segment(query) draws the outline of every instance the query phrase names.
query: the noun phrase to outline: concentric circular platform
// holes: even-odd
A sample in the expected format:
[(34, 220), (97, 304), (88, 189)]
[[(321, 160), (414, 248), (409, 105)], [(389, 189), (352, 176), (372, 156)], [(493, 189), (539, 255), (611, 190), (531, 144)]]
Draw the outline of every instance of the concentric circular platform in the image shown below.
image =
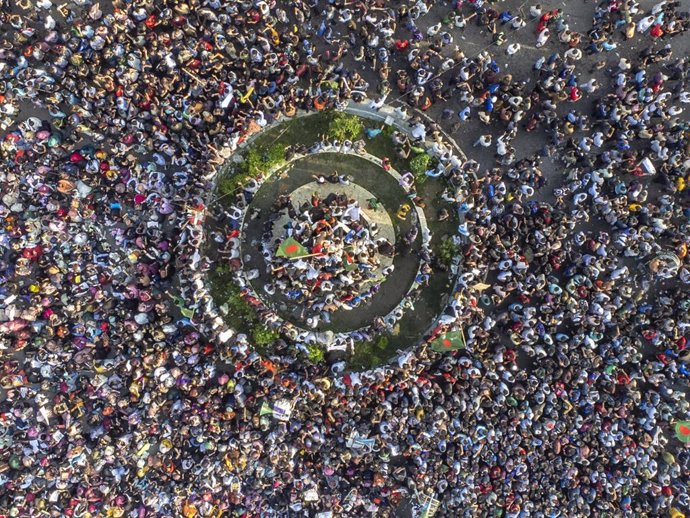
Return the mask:
[[(400, 204), (407, 202), (407, 194), (397, 181), (396, 177), (365, 158), (354, 155), (324, 153), (301, 157), (267, 180), (256, 193), (248, 210), (242, 231), (241, 253), (245, 272), (253, 272), (249, 282), (257, 296), (286, 320), (302, 328), (322, 330), (326, 328), (337, 333), (356, 330), (369, 325), (378, 317), (385, 317), (396, 308), (413, 283), (419, 268), (418, 251), (421, 245), (420, 236), (409, 245), (404, 245), (404, 235), (411, 233), (422, 235), (419, 219), (413, 210), (404, 220), (395, 216)], [(314, 194), (322, 199), (331, 195), (341, 195), (356, 202), (361, 213), (361, 218), (370, 229), (375, 227), (376, 239), (387, 241), (392, 248), (390, 255), (379, 254), (380, 263), (376, 269), (378, 290), (366, 298), (366, 302), (350, 308), (344, 305), (327, 315), (318, 316), (319, 323), (314, 325), (315, 311), (309, 311), (304, 298), (296, 299), (286, 295), (286, 290), (274, 289), (276, 281), (273, 262), (265, 259), (273, 254), (277, 244), (286, 238), (285, 229), (291, 219), (286, 210), (275, 211), (276, 200), (288, 197), (297, 211), (311, 204)], [(312, 176), (330, 176), (335, 170), (347, 183), (317, 183)]]
[[(416, 345), (440, 319), (453, 285), (453, 272), (450, 266), (455, 259), (446, 242), (456, 231), (453, 201), (445, 201), (443, 180), (426, 181), (425, 170), (410, 172), (419, 161), (397, 157), (393, 128), (386, 129), (385, 134), (340, 145), (323, 139), (335, 117), (327, 113), (289, 121), (261, 134), (258, 139), (229, 161), (227, 171), (218, 181), (217, 201), (221, 205), (207, 224), (207, 253), (215, 262), (208, 274), (208, 285), (219, 317), (260, 354), (286, 353), (285, 345), (299, 359), (313, 362), (346, 360), (352, 368), (361, 369), (381, 364), (397, 352)], [(435, 167), (431, 152), (415, 146), (415, 154), (426, 154), (425, 166)], [(373, 122), (360, 117), (361, 127), (369, 128)], [(330, 200), (326, 211), (319, 200)], [(438, 255), (444, 243), (444, 259)], [(425, 200), (438, 200), (427, 207)]]

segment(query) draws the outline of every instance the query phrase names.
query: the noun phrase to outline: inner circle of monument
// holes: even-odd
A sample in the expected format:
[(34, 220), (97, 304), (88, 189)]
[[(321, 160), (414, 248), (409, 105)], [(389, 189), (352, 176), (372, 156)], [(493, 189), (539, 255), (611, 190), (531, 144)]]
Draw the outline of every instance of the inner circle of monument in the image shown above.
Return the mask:
[[(320, 153), (299, 158), (267, 179), (253, 197), (243, 226), (241, 252), (245, 272), (250, 272), (249, 282), (256, 295), (283, 318), (298, 326), (322, 331), (345, 332), (368, 326), (378, 317), (384, 317), (395, 308), (414, 282), (419, 266), (420, 236), (409, 244), (404, 238), (412, 233), (420, 235), (419, 222), (413, 210), (407, 218), (396, 218), (400, 206), (408, 202), (407, 195), (395, 177), (385, 171), (378, 165), (358, 156), (333, 153)], [(342, 209), (350, 215), (335, 218), (335, 222), (341, 242), (333, 248), (335, 253), (322, 254), (313, 237), (306, 239), (295, 234), (296, 239), (288, 241), (296, 226), (318, 225), (321, 206), (313, 207), (315, 200), (324, 200), (329, 197), (348, 201)], [(370, 245), (377, 242), (383, 245), (369, 256), (365, 253), (357, 264), (358, 286), (351, 290), (326, 286), (327, 290), (319, 290), (313, 277), (324, 277), (324, 265), (330, 262), (332, 267), (326, 272), (350, 278), (353, 271), (345, 272), (348, 252), (345, 241), (347, 235), (351, 245)], [(361, 238), (357, 244), (350, 227), (356, 227)], [(295, 257), (276, 257), (282, 249)], [(325, 237), (335, 239), (335, 232), (323, 231)], [(285, 203), (287, 199), (292, 206), (289, 210)], [(358, 213), (358, 218), (351, 217), (353, 212)], [(361, 268), (367, 275), (359, 275)], [(371, 270), (366, 266), (371, 259)], [(328, 311), (321, 311), (325, 304)]]
[(272, 295), (276, 290), (300, 307), (301, 317), (318, 318), (324, 313), (328, 315), (340, 310), (348, 311), (367, 303), (378, 291), (394, 269), (392, 265), (395, 252), (395, 233), (390, 216), (376, 202), (371, 192), (355, 184), (343, 185), (313, 182), (304, 185), (279, 200), (275, 219), (272, 223), (272, 242), (267, 239), (263, 241), (263, 256), (272, 273), (272, 282), (264, 286), (264, 291)]

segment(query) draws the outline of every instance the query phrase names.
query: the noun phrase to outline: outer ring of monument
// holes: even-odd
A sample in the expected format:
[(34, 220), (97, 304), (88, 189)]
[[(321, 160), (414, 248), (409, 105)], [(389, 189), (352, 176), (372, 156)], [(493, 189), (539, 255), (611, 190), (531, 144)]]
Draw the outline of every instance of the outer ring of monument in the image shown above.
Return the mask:
[[(214, 331), (216, 335), (222, 337), (221, 342), (227, 342), (235, 334), (235, 330), (231, 329), (223, 321), (217, 310), (218, 309), (210, 294), (208, 285), (200, 285), (197, 279), (194, 283), (194, 287), (198, 292), (198, 299), (205, 300), (205, 310), (199, 318), (204, 320)], [(393, 107), (385, 106), (379, 110), (374, 111), (365, 106), (351, 103), (343, 110), (370, 122), (385, 121), (397, 129), (405, 132), (409, 129), (405, 121), (393, 115)], [(226, 160), (243, 151), (246, 147), (251, 145), (253, 140), (268, 130), (301, 117), (306, 117), (317, 114), (311, 112), (298, 112), (296, 116), (287, 118), (283, 117), (269, 128), (265, 128), (262, 132), (249, 138), (233, 151), (220, 150), (219, 157)], [(430, 319), (425, 331), (414, 340), (410, 340), (405, 350), (416, 347), (426, 334), (438, 324), (438, 319), (441, 315), (443, 307), (439, 311), (434, 318)], [(463, 160), (467, 158), (457, 144), (451, 137), (444, 133), (445, 140)], [(460, 277), (453, 272), (453, 279), (448, 286), (448, 292), (454, 292)], [(204, 229), (200, 226), (201, 237), (199, 235), (199, 247), (203, 245), (205, 234)], [(215, 190), (213, 190), (207, 202), (212, 203), (215, 197)], [(222, 176), (221, 172), (215, 176), (216, 183)], [(430, 120), (423, 113), (417, 113), (420, 117)], [(181, 284), (189, 283), (189, 279), (183, 279)], [(395, 361), (395, 357), (389, 358), (384, 361)]]

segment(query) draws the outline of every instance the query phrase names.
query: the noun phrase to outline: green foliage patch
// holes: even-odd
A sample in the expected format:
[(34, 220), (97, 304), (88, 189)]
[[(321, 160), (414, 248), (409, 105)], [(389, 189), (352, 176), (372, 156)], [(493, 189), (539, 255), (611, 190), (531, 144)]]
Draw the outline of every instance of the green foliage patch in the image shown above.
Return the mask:
[(426, 153), (422, 153), (424, 154), (419, 154), (410, 160), (410, 170), (414, 176), (417, 184), (424, 183), (428, 178), (425, 173), (428, 170), (431, 163), (431, 157)]
[(329, 135), (343, 143), (344, 140), (356, 140), (361, 136), (364, 129), (364, 125), (361, 118), (355, 115), (351, 115), (343, 112), (337, 112), (334, 116), (329, 126)]
[(452, 237), (446, 235), (441, 242), (438, 248), (438, 256), (440, 261), (447, 266), (451, 265), (455, 257), (457, 256), (461, 249), (459, 245), (455, 243)]
[(392, 344), (389, 335), (384, 334), (371, 341), (356, 342), (354, 345), (354, 351), (348, 359), (348, 367), (353, 370), (364, 370), (373, 368), (384, 363), (394, 355), (395, 351), (391, 346)]
[(219, 196), (227, 196), (232, 194), (251, 178), (255, 177), (270, 170), (274, 167), (278, 166), (285, 162), (285, 147), (280, 144), (275, 144), (269, 147), (267, 146), (253, 146), (248, 149), (244, 156), (244, 160), (232, 170), (224, 172), (218, 182), (218, 192)]
[(308, 358), (312, 363), (317, 364), (322, 363), (325, 358), (325, 354), (323, 348), (315, 344), (307, 344), (308, 354)]
[(280, 335), (275, 329), (272, 329), (260, 324), (253, 326), (252, 333), (252, 343), (258, 348), (264, 348), (270, 345), (278, 339)]
[(271, 344), (279, 338), (279, 332), (262, 324), (255, 310), (241, 295), (240, 289), (233, 281), (229, 268), (224, 265), (219, 265), (210, 274), (211, 294), (223, 313), (225, 322), (235, 330), (247, 334), (251, 339), (251, 343), (257, 351), (263, 354)]

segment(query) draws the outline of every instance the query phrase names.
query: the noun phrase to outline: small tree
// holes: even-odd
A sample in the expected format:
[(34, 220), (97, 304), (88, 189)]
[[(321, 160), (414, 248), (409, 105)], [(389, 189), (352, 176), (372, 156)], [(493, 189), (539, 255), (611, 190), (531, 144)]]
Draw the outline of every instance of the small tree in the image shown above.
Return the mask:
[(315, 344), (307, 344), (308, 353), (308, 357), (311, 362), (315, 364), (318, 364), (323, 362), (325, 358), (324, 351), (321, 347)]
[(223, 197), (231, 195), (237, 188), (238, 184), (238, 175), (234, 173), (234, 175), (229, 172), (225, 172), (221, 177), (218, 182), (218, 195)]
[(447, 266), (450, 267), (455, 259), (461, 251), (461, 247), (457, 244), (455, 242), (452, 237), (445, 236), (442, 241), (438, 248), (438, 256), (440, 261)]
[(256, 148), (257, 147), (252, 147), (247, 153), (245, 160), (247, 170), (247, 174), (252, 176), (263, 170), (264, 166), (264, 162), (261, 150)]
[(277, 143), (267, 150), (266, 155), (266, 161), (267, 169), (270, 169), (277, 165), (278, 165), (285, 161), (285, 147)]
[(253, 345), (258, 348), (262, 349), (276, 341), (280, 337), (279, 333), (275, 330), (267, 327), (263, 325), (259, 324), (254, 327), (252, 331), (252, 335)]
[(356, 140), (362, 134), (364, 127), (362, 122), (359, 117), (340, 112), (337, 112), (329, 126), (329, 135), (334, 138), (340, 141), (349, 140)]
[(423, 183), (427, 178), (426, 174), (425, 174), (429, 167), (431, 161), (431, 157), (427, 153), (423, 153), (414, 157), (410, 162), (410, 169), (415, 178), (418, 183)]

